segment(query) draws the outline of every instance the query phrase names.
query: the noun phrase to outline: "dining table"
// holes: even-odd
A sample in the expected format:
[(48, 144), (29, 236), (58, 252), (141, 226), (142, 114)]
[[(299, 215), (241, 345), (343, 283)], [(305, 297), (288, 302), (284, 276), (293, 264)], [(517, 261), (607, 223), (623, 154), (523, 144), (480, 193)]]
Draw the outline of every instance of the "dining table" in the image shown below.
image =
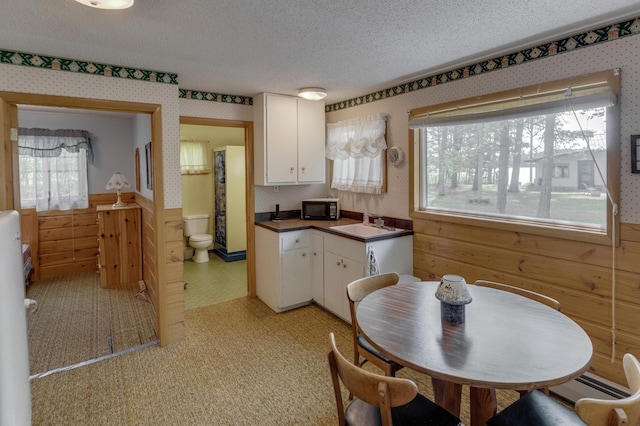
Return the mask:
[(593, 349), (589, 336), (576, 322), (561, 312), (531, 299), (509, 292), (488, 287), (467, 285), (472, 301), (464, 306), (464, 323), (449, 323), (441, 318), (441, 301), (434, 297), (439, 284), (434, 280), (393, 285), (380, 289), (366, 296), (356, 307), (356, 320), (363, 336), (378, 350), (393, 361), (431, 376), (435, 402), (456, 416), (460, 416), (462, 386), (469, 386), (470, 426), (484, 425), (497, 411), (496, 389), (529, 390), (562, 384), (582, 374), (590, 365)]

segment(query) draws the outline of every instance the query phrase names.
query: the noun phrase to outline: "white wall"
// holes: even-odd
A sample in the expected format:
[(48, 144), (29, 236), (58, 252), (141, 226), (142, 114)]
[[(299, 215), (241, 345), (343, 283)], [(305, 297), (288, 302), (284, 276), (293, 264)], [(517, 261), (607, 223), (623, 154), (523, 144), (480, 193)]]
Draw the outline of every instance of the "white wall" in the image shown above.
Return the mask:
[[(94, 75), (5, 64), (0, 64), (0, 91), (18, 92), (104, 100), (123, 101), (152, 104), (161, 106), (164, 189), (164, 208), (179, 208), (181, 204), (181, 191), (179, 166), (179, 110), (178, 106), (179, 92), (177, 85)], [(133, 158), (133, 152), (128, 154)]]

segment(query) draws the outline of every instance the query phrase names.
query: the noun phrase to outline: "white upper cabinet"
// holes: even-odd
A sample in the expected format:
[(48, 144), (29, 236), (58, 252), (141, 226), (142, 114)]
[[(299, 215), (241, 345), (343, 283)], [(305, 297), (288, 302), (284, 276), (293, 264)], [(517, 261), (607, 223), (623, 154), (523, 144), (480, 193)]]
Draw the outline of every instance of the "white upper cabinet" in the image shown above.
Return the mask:
[(262, 93), (253, 98), (254, 116), (254, 168), (256, 185), (283, 185), (321, 183), (325, 183), (325, 124), (324, 101), (309, 101), (295, 97), (282, 95)]

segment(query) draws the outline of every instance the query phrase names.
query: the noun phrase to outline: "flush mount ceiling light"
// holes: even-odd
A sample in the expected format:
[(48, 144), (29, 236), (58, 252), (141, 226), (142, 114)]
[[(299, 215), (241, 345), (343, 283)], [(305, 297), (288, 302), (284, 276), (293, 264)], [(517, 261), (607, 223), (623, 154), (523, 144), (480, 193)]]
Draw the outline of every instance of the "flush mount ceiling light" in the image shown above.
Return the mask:
[(320, 100), (324, 98), (327, 94), (325, 90), (321, 88), (317, 87), (311, 87), (299, 89), (298, 96), (308, 100)]
[(132, 6), (135, 0), (74, 0), (80, 3), (92, 7), (102, 9), (124, 9), (128, 8)]

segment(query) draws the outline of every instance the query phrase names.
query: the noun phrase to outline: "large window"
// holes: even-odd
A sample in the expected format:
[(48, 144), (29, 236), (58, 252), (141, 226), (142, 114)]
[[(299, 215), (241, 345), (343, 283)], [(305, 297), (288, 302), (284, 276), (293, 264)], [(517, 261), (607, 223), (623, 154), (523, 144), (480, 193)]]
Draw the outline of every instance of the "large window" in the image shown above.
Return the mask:
[(611, 83), (613, 71), (579, 79), (553, 83), (541, 94), (541, 85), (493, 95), (485, 101), (479, 98), (412, 111), (410, 125), (414, 130), (414, 165), (415, 175), (414, 212), (419, 213), (433, 213), (471, 217), (476, 219), (544, 226), (559, 226), (587, 232), (607, 233), (611, 217), (611, 198), (617, 197), (617, 177), (619, 152), (614, 142), (618, 128), (615, 100), (615, 84)]
[(88, 132), (81, 130), (72, 130), (26, 129), (20, 128), (18, 141), (19, 153), (20, 188), (21, 208), (34, 208), (38, 211), (55, 210), (67, 210), (77, 208), (88, 208), (88, 192), (87, 159), (92, 160), (92, 152)]

